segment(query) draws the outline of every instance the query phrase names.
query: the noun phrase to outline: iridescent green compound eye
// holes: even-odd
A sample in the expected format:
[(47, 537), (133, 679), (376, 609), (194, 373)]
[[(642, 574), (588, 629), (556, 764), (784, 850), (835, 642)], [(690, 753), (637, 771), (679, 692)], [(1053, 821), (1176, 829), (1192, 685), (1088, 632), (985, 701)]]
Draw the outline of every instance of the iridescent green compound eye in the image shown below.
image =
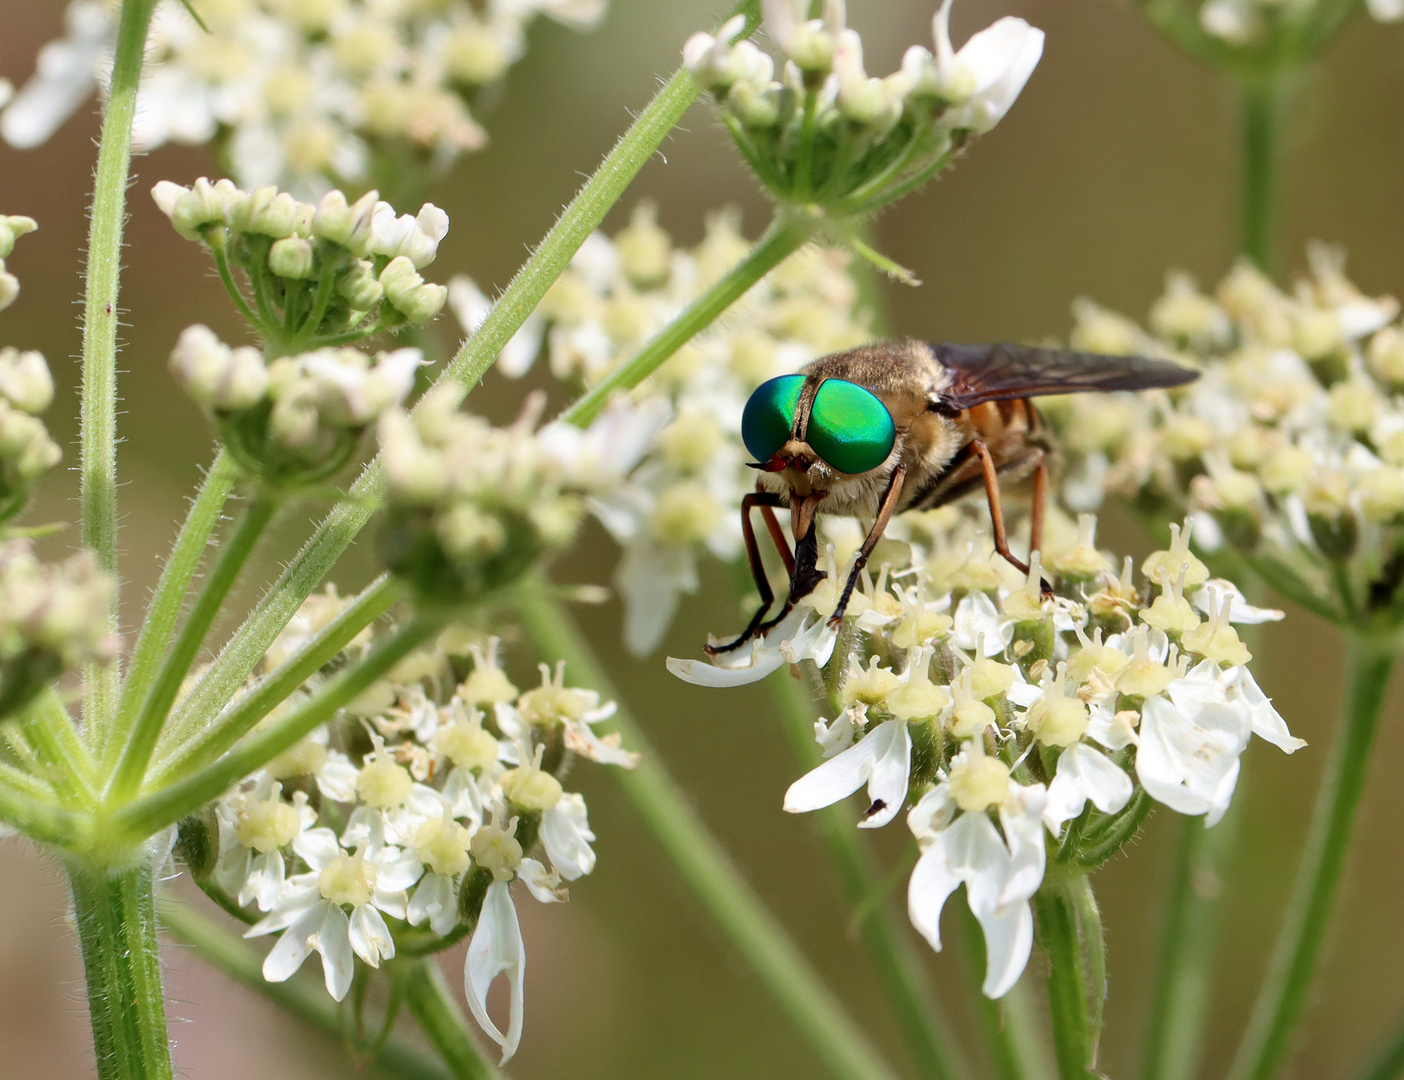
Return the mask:
[(742, 438), (747, 449), (759, 463), (766, 463), (789, 440), (796, 408), (805, 380), (804, 375), (792, 374), (770, 379), (755, 390), (744, 407), (741, 425)]
[(840, 473), (854, 475), (876, 468), (886, 460), (895, 442), (895, 424), (887, 408), (878, 397), (864, 387), (842, 380), (830, 378), (821, 383), (815, 397), (806, 434), (806, 441), (825, 462)]

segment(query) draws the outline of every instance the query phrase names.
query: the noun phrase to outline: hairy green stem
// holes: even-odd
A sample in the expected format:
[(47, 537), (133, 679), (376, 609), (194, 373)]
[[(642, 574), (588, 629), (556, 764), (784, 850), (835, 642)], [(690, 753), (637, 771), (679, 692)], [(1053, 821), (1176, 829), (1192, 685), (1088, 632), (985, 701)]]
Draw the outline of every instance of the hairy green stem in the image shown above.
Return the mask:
[(411, 622), (380, 644), (363, 660), (331, 679), (314, 697), (300, 707), (272, 722), (199, 772), (116, 810), (106, 820), (108, 844), (135, 843), (203, 807), (232, 785), (271, 760), (325, 722), (408, 654), (438, 633), (440, 623), (423, 619)]
[(1095, 1080), (1091, 1065), (1093, 1049), (1087, 996), (1088, 992), (1085, 959), (1078, 931), (1076, 910), (1065, 884), (1046, 880), (1033, 899), (1038, 940), (1047, 955), (1049, 965), (1047, 983), (1054, 1042), (1060, 1080)]
[(83, 958), (98, 1080), (171, 1080), (172, 1068), (164, 1005), (150, 867), (144, 860), (112, 876), (102, 870), (76, 864), (69, 867), (76, 925)]
[(68, 712), (55, 690), (49, 686), (37, 696), (20, 715), (18, 719), (23, 735), (34, 751), (43, 770), (43, 776), (66, 803), (82, 806), (91, 804), (94, 793), (94, 778), (91, 758)]
[(131, 730), (108, 792), (109, 805), (120, 804), (138, 791), (168, 715), (182, 684), (236, 580), (277, 509), (278, 500), (271, 495), (259, 494), (247, 505), (202, 588), (190, 613), (159, 672)]
[(1306, 844), (1266, 976), (1255, 1002), (1246, 1031), (1228, 1075), (1230, 1080), (1269, 1080), (1281, 1065), (1307, 996), (1343, 872), (1357, 810), (1362, 795), (1389, 680), (1396, 657), (1391, 641), (1353, 636), (1349, 649), (1349, 682), (1345, 712), (1318, 791)]
[(1242, 251), (1266, 274), (1272, 275), (1274, 237), (1278, 192), (1277, 159), (1279, 152), (1279, 130), (1282, 101), (1280, 82), (1275, 76), (1259, 80), (1243, 81), (1240, 85), (1242, 108), (1243, 142)]
[[(894, 1074), (788, 936), (787, 932), (756, 896), (647, 744), (646, 738), (622, 705), (613, 720), (626, 745), (644, 756), (635, 771), (610, 769), (610, 773), (696, 896), (812, 1048), (830, 1074), (843, 1080), (891, 1080)], [(544, 596), (523, 594), (517, 596), (517, 610), (546, 659), (564, 659), (579, 680), (619, 700), (587, 640), (561, 605)]]
[(308, 679), (334, 658), (362, 631), (387, 611), (406, 592), (403, 584), (388, 575), (382, 575), (346, 606), (331, 623), (324, 627), (299, 650), (243, 696), (234, 700), (209, 726), (158, 769), (153, 779), (156, 786), (177, 779), (207, 765), (229, 749), (264, 717), (306, 683)]
[[(684, 68), (663, 86), (596, 170), (504, 291), (478, 330), (462, 345), (439, 380), (456, 383), (465, 395), (474, 387), (608, 212), (701, 91)], [(192, 690), (171, 722), (177, 726), (214, 715), (231, 699), (301, 603), (322, 580), (368, 521), (383, 490), (383, 473), (377, 457), (351, 487), (351, 499), (337, 506), (266, 594)], [(747, 31), (753, 31), (759, 20), (754, 0), (749, 0), (733, 9), (748, 13)]]
[(164, 565), (133, 650), (127, 676), (123, 685), (116, 730), (124, 733), (131, 730), (157, 676), (167, 646), (183, 608), (186, 595), (239, 474), (239, 468), (230, 454), (221, 448), (208, 471)]
[[(263, 956), (259, 950), (187, 905), (179, 902), (162, 901), (158, 913), (161, 924), (174, 940), (188, 947), (203, 960), (232, 979), (275, 1003), (283, 1010), (329, 1036), (341, 1045), (345, 1044), (341, 1010), (320, 986), (312, 987), (297, 979), (279, 983), (266, 982), (262, 974)], [(372, 1060), (379, 1070), (406, 1080), (449, 1080), (449, 1075), (416, 1046), (392, 1037), (379, 1047)]]
[(0, 766), (0, 822), (9, 825), (33, 840), (67, 846), (82, 834), (86, 820), (58, 806), (40, 783), (27, 774), (8, 766)]
[(480, 1051), (462, 1014), (441, 972), (433, 958), (414, 959), (405, 965), (401, 973), (405, 1005), (457, 1080), (499, 1080), (501, 1074)]
[[(853, 908), (861, 935), (885, 990), (920, 1076), (944, 1080), (971, 1075), (969, 1068), (961, 1058), (948, 1020), (932, 993), (921, 964), (922, 951), (904, 922), (895, 919), (871, 852), (861, 842), (850, 807), (842, 802), (814, 814), (818, 828), (840, 877), (848, 903)], [(803, 684), (785, 674), (767, 679), (777, 710), (802, 769), (809, 771), (822, 762), (814, 736), (815, 709)]]
[(810, 240), (819, 227), (820, 219), (804, 213), (781, 210), (765, 235), (742, 261), (695, 300), (629, 360), (614, 370), (564, 413), (562, 418), (583, 428), (597, 417), (614, 393), (636, 387), (693, 337), (711, 324), (769, 272)]
[(1183, 817), (1164, 930), (1142, 1068), (1142, 1080), (1193, 1080), (1200, 1064), (1203, 1027), (1208, 1008), (1210, 991), (1210, 963), (1217, 939), (1220, 884), (1218, 870), (1226, 864), (1235, 842), (1242, 811), (1237, 802), (1224, 820), (1210, 830), (1205, 828), (1202, 817)]
[[(94, 550), (102, 568), (117, 576), (117, 337), (119, 322), (119, 289), (133, 120), (144, 57), (147, 31), (156, 0), (125, 0), (122, 7), (96, 169), (88, 245), (83, 326), (80, 443), (80, 496), (83, 544)], [(120, 683), (120, 668), (115, 664), (87, 666), (84, 673), (85, 715), (89, 730), (100, 731), (111, 722)], [(120, 626), (115, 591), (108, 624), (115, 633)]]

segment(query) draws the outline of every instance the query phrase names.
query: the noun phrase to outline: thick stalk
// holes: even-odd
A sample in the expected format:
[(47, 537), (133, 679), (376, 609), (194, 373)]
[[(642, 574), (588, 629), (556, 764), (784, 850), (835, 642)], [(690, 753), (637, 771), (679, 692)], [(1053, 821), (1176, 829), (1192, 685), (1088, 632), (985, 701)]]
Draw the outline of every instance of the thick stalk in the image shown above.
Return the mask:
[(1047, 955), (1049, 965), (1047, 983), (1055, 1051), (1061, 1080), (1094, 1080), (1091, 1064), (1093, 1050), (1088, 1010), (1086, 970), (1073, 900), (1059, 883), (1046, 881), (1033, 900), (1037, 929), (1037, 939)]
[(186, 595), (239, 474), (239, 468), (230, 454), (222, 448), (208, 471), (165, 563), (136, 642), (123, 686), (116, 729), (123, 732), (130, 730), (156, 679), (164, 653), (183, 608)]
[[(932, 993), (920, 961), (922, 951), (905, 925), (894, 918), (881, 875), (868, 848), (861, 844), (851, 806), (841, 803), (818, 812), (814, 818), (842, 882), (847, 901), (854, 910), (862, 938), (892, 1006), (919, 1075), (944, 1080), (971, 1075), (960, 1055), (948, 1021)], [(778, 712), (802, 769), (809, 771), (822, 762), (814, 736), (815, 709), (802, 684), (784, 674), (768, 680)]]
[(1282, 102), (1280, 83), (1274, 78), (1268, 77), (1261, 80), (1244, 81), (1240, 84), (1243, 133), (1242, 251), (1266, 274), (1272, 274), (1275, 224), (1278, 194), (1277, 158), (1279, 151), (1279, 131)]
[(138, 791), (168, 715), (182, 684), (238, 576), (275, 513), (278, 500), (260, 494), (244, 510), (232, 534), (224, 546), (188, 617), (159, 672), (131, 730), (108, 793), (109, 804), (117, 804), (129, 798)]
[[(88, 246), (82, 355), (80, 462), (80, 496), (83, 544), (95, 551), (102, 568), (117, 576), (117, 504), (116, 439), (117, 386), (116, 361), (121, 261), (133, 124), (147, 33), (156, 0), (124, 0), (120, 20), (96, 169)], [(117, 665), (88, 665), (84, 677), (86, 718), (90, 730), (99, 730), (110, 722), (116, 703), (120, 674)], [(118, 608), (115, 595), (108, 622), (115, 633), (118, 629)]]
[(821, 219), (796, 211), (782, 210), (765, 235), (744, 259), (691, 304), (629, 360), (614, 370), (564, 413), (564, 419), (583, 427), (595, 419), (614, 393), (636, 387), (693, 337), (711, 324), (771, 270), (809, 241), (819, 226)]
[(500, 1080), (501, 1074), (481, 1053), (462, 1014), (458, 1008), (441, 972), (433, 958), (421, 958), (409, 962), (401, 973), (405, 1005), (457, 1080)]
[(310, 701), (259, 730), (215, 762), (191, 776), (116, 810), (106, 819), (105, 847), (136, 843), (210, 803), (232, 785), (273, 759), (326, 721), (417, 647), (434, 636), (441, 627), (436, 621), (413, 621), (377, 646), (363, 661), (345, 670), (327, 683)]
[(1265, 979), (1253, 1007), (1247, 1030), (1229, 1073), (1229, 1080), (1269, 1080), (1282, 1062), (1308, 992), (1340, 882), (1395, 656), (1389, 641), (1354, 636), (1349, 647), (1349, 679), (1345, 715), (1336, 736), (1315, 803), (1307, 841)]
[(172, 1069), (164, 1006), (150, 866), (144, 861), (115, 875), (77, 864), (69, 867), (76, 924), (84, 963), (98, 1080), (170, 1080)]
[(1191, 1080), (1197, 1073), (1202, 1050), (1202, 1032), (1210, 994), (1210, 961), (1217, 937), (1219, 897), (1219, 869), (1227, 862), (1241, 817), (1241, 806), (1236, 803), (1224, 821), (1207, 830), (1201, 817), (1183, 817), (1161, 948), (1142, 1073), (1143, 1080)]
[[(285, 1011), (344, 1045), (344, 1026), (340, 1008), (319, 985), (314, 988), (297, 979), (279, 983), (268, 983), (262, 976), (263, 955), (258, 949), (184, 903), (161, 902), (158, 913), (162, 926), (175, 941), (192, 949), (200, 958), (239, 983), (269, 999)], [(375, 1053), (372, 1060), (379, 1070), (409, 1080), (448, 1080), (448, 1074), (422, 1051), (408, 1043), (392, 1037)]]
[[(797, 948), (784, 929), (753, 892), (716, 839), (710, 833), (648, 745), (645, 736), (621, 705), (613, 721), (626, 746), (644, 755), (636, 771), (608, 770), (693, 892), (809, 1044), (831, 1075), (842, 1080), (892, 1080), (894, 1074)], [(564, 659), (578, 680), (599, 690), (603, 696), (619, 699), (583, 634), (560, 605), (541, 595), (519, 594), (516, 608), (546, 659)]]
[[(478, 382), (574, 256), (701, 91), (684, 68), (678, 71), (658, 92), (583, 187), (511, 282), (477, 331), (464, 342), (440, 379), (457, 383), (466, 395)], [(368, 521), (383, 490), (383, 474), (377, 457), (350, 488), (352, 498), (336, 507), (246, 620), (187, 697), (172, 724), (212, 717), (229, 701), (301, 603), (323, 579)], [(752, 0), (733, 9), (748, 13), (748, 33), (758, 24), (757, 4)]]

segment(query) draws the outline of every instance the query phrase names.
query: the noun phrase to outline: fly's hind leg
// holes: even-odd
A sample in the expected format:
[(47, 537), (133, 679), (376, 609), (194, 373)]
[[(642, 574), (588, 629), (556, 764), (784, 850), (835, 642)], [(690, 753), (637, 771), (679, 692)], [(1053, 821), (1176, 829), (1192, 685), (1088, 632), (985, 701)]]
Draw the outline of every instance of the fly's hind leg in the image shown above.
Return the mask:
[[(994, 537), (994, 545), (997, 553), (1024, 575), (1028, 576), (1029, 566), (1013, 555), (1008, 546), (1006, 529), (1003, 514), (998, 472), (987, 445), (981, 439), (973, 439), (969, 445), (980, 461)], [(1041, 450), (1035, 450), (1033, 503), (1031, 517), (1031, 551), (1038, 551), (1041, 547), (1043, 523), (1047, 499), (1048, 474), (1045, 456)], [(1041, 592), (1046, 596), (1051, 595), (1051, 589), (1046, 581), (1040, 580)]]
[(856, 557), (854, 565), (848, 576), (834, 612), (829, 621), (832, 626), (840, 624), (859, 577), (877, 543), (882, 536), (893, 514), (900, 497), (906, 473), (906, 465), (899, 464), (894, 470), (885, 493), (876, 519)]
[[(761, 600), (761, 605), (742, 634), (734, 640), (723, 645), (704, 647), (707, 655), (715, 655), (736, 650), (769, 628), (777, 619), (768, 624), (763, 620), (775, 601), (775, 595), (764, 569), (757, 539), (751, 519), (751, 508), (760, 507), (770, 534), (785, 563), (788, 573), (793, 573), (794, 558), (772, 508), (782, 505), (779, 496), (770, 492), (759, 491), (745, 495), (741, 505), (742, 532), (749, 566)], [(787, 613), (790, 606), (787, 601), (780, 617)]]

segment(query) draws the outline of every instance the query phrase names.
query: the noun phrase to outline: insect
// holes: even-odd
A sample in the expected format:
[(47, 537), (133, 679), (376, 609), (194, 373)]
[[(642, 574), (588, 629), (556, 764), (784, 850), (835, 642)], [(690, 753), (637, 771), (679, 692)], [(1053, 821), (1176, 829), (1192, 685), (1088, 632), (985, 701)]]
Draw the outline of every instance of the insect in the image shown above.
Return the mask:
[[(760, 472), (755, 493), (744, 496), (741, 509), (745, 547), (762, 605), (740, 638), (707, 650), (714, 654), (733, 650), (774, 627), (827, 576), (817, 568), (816, 514), (850, 516), (873, 521), (850, 571), (830, 622), (840, 621), (864, 566), (894, 513), (939, 507), (983, 487), (988, 502), (996, 551), (1024, 574), (1029, 568), (1008, 549), (999, 482), (1033, 477), (1031, 550), (1040, 548), (1052, 443), (1031, 397), (1079, 392), (1168, 388), (1194, 380), (1196, 371), (1165, 360), (1080, 353), (1007, 344), (969, 345), (904, 341), (879, 343), (824, 357), (795, 373), (771, 379), (754, 391), (743, 411), (742, 438)], [(789, 594), (777, 616), (765, 619), (776, 598), (765, 574), (750, 511), (758, 508), (790, 576)], [(789, 508), (795, 545), (792, 553), (774, 510)]]

